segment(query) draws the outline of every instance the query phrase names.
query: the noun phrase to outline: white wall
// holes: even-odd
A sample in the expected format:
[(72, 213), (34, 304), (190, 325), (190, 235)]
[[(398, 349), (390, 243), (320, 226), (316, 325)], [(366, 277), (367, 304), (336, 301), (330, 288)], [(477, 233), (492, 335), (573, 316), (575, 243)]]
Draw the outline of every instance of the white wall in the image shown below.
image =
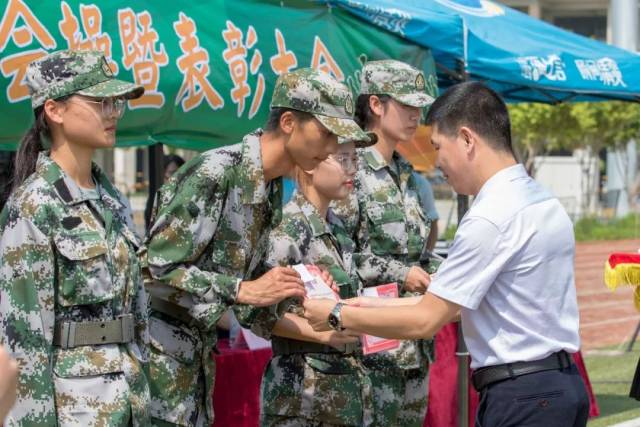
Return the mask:
[(573, 156), (537, 156), (534, 161), (535, 179), (552, 192), (561, 202), (572, 219), (579, 218), (587, 214), (595, 212), (597, 205), (598, 177), (598, 159), (583, 157), (585, 153), (579, 151)]

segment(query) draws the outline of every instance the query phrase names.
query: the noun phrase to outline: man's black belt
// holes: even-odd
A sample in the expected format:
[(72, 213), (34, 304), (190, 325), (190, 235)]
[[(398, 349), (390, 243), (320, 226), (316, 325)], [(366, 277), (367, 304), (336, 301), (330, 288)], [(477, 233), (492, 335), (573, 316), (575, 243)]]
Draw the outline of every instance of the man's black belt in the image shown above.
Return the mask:
[(563, 350), (540, 360), (525, 362), (517, 362), (504, 364), (482, 368), (475, 370), (472, 376), (472, 382), (475, 389), (479, 392), (489, 385), (494, 383), (528, 374), (550, 370), (558, 370), (570, 367), (573, 362), (571, 355)]

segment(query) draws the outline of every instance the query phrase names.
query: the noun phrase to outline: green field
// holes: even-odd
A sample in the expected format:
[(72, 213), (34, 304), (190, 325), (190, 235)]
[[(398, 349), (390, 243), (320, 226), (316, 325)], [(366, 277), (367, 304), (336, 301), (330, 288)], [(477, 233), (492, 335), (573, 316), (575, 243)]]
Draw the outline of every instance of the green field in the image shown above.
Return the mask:
[(625, 353), (626, 345), (613, 348), (608, 348), (598, 352), (583, 354), (589, 377), (602, 415), (591, 420), (587, 426), (592, 427), (603, 427), (640, 417), (640, 401), (635, 400), (628, 397), (630, 386), (640, 354), (640, 342), (636, 342), (633, 352)]

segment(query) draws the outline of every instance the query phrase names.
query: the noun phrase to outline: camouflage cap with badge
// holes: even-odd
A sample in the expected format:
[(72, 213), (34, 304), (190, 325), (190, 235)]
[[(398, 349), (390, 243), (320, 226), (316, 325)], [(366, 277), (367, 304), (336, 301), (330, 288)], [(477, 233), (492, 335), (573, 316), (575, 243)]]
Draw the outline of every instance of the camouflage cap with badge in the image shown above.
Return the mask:
[(360, 83), (360, 94), (383, 95), (387, 95), (399, 102), (406, 105), (422, 108), (430, 105), (434, 102), (434, 98), (425, 92), (426, 84), (424, 74), (419, 70), (404, 62), (393, 60), (368, 61), (362, 68)]
[(356, 123), (353, 118), (354, 109), (352, 94), (347, 86), (339, 82), (326, 73), (309, 68), (303, 68), (294, 71), (282, 74), (276, 82), (272, 98), (271, 108), (282, 107), (310, 113), (331, 132), (338, 136), (338, 143), (355, 142), (357, 147), (369, 146), (377, 140), (374, 134), (369, 134), (363, 131)]
[(32, 108), (35, 109), (43, 105), (47, 99), (56, 99), (65, 96), (75, 94), (96, 98), (117, 97), (123, 97), (127, 99), (134, 99), (142, 96), (144, 90), (142, 86), (116, 79), (102, 52), (96, 51), (60, 50), (49, 54), (28, 64), (26, 74), (26, 82), (31, 96)]

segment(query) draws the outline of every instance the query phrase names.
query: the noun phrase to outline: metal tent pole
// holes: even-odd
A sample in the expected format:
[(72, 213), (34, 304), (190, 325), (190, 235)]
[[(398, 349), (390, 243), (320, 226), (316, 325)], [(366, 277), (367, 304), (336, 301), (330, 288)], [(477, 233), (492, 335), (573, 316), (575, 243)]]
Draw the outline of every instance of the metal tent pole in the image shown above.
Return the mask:
[[(456, 356), (458, 360), (457, 390), (458, 400), (458, 427), (469, 427), (469, 354), (464, 340), (461, 322), (457, 322), (457, 339)], [(458, 226), (469, 207), (469, 197), (465, 195), (458, 195)]]
[(158, 190), (163, 183), (164, 177), (164, 157), (163, 146), (160, 142), (149, 147), (149, 192), (144, 214), (145, 224), (145, 231), (148, 231), (150, 219), (157, 190)]

